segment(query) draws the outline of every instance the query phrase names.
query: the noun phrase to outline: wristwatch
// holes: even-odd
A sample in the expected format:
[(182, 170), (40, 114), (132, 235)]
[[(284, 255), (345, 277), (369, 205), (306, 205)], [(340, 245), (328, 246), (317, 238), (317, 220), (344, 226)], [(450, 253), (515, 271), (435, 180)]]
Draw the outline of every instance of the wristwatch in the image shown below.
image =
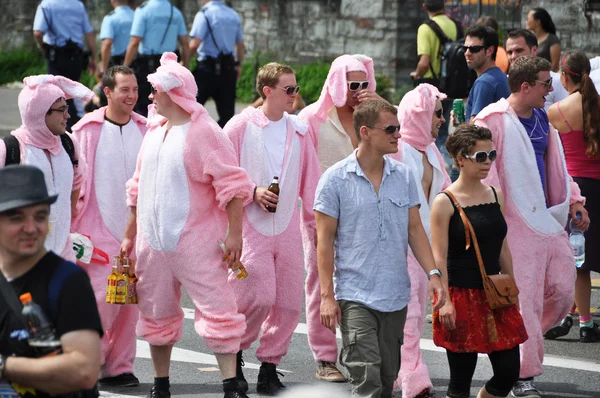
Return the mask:
[(436, 268), (428, 272), (428, 279), (430, 279), (433, 275), (437, 275), (438, 277), (442, 278), (442, 274), (441, 270)]

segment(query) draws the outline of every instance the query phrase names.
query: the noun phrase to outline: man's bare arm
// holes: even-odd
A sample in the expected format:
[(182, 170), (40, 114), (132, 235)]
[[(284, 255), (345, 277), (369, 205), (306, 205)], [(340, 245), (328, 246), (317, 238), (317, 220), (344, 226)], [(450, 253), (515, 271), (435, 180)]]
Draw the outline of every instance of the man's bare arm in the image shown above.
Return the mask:
[(139, 44), (141, 43), (142, 37), (136, 36), (131, 36), (126, 53), (124, 60), (124, 65), (130, 67), (133, 62), (137, 56), (138, 52)]

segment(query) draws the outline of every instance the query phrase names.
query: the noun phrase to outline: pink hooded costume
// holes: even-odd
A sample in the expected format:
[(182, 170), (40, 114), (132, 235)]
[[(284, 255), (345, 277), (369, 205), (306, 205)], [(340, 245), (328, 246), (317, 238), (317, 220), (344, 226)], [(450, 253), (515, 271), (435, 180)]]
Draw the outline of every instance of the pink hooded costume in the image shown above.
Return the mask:
[[(10, 133), (19, 140), (21, 163), (36, 166), (43, 171), (50, 194), (58, 194), (58, 200), (51, 206), (50, 223), (51, 229), (46, 239), (45, 244), (46, 249), (54, 252), (71, 261), (75, 262), (75, 256), (70, 239), (71, 221), (71, 193), (79, 189), (84, 181), (86, 173), (86, 165), (84, 160), (80, 159), (78, 144), (74, 141), (75, 157), (78, 161), (78, 165), (74, 166), (62, 145), (60, 138), (49, 130), (45, 122), (45, 115), (55, 102), (61, 98), (69, 99), (74, 98), (86, 101), (93, 97), (93, 92), (83, 85), (61, 76), (47, 75), (28, 76), (23, 80), (24, 86), (18, 97), (18, 104), (23, 125)], [(0, 141), (0, 167), (4, 167), (6, 156), (6, 147), (4, 141)]]
[(178, 63), (175, 53), (163, 53), (158, 71), (148, 76), (148, 80), (158, 91), (167, 93), (170, 99), (191, 115), (191, 122), (181, 126), (172, 126), (167, 135), (164, 125), (167, 119), (158, 115), (151, 120), (140, 151), (134, 176), (127, 184), (127, 204), (137, 207), (137, 234), (136, 243), (138, 284), (137, 288), (140, 317), (136, 332), (154, 346), (171, 345), (180, 340), (184, 315), (180, 303), (182, 285), (193, 300), (195, 307), (195, 330), (205, 341), (208, 348), (219, 354), (237, 353), (245, 327), (244, 316), (238, 313), (232, 288), (227, 283), (228, 267), (222, 260), (222, 252), (216, 240), (225, 238), (228, 222), (225, 208), (233, 198), (241, 198), (247, 202), (251, 200), (254, 186), (244, 171), (236, 166), (237, 160), (231, 143), (203, 106), (196, 102), (197, 86), (191, 73)]
[[(90, 236), (94, 246), (108, 254), (110, 258), (119, 253), (121, 241), (124, 234), (129, 212), (126, 201), (126, 183), (133, 175), (139, 150), (146, 130), (146, 119), (136, 113), (132, 113), (130, 122), (123, 126), (118, 126), (105, 120), (106, 106), (86, 115), (73, 127), (73, 134), (79, 143), (81, 156), (88, 166), (88, 177), (80, 190), (80, 194), (72, 227), (74, 231)], [(111, 265), (103, 265), (93, 262), (89, 264), (79, 263), (87, 271), (94, 289), (104, 331), (102, 342), (102, 377), (111, 377), (126, 373), (133, 373), (133, 364), (136, 354), (136, 343), (135, 326), (138, 319), (137, 305), (112, 305), (105, 302), (107, 277), (111, 272)]]
[[(339, 119), (336, 108), (344, 106), (347, 100), (348, 85), (346, 76), (347, 72), (366, 72), (370, 90), (374, 91), (376, 87), (375, 76), (372, 59), (363, 55), (342, 55), (333, 61), (326, 81), (318, 101), (306, 107), (300, 113), (298, 117), (310, 126), (308, 130), (316, 149), (322, 173), (334, 164), (350, 155), (354, 150), (351, 139), (345, 131)], [(316, 246), (313, 235), (303, 219), (302, 232), (303, 236), (306, 276), (305, 286), (306, 304), (306, 315), (308, 331), (308, 341), (314, 357), (315, 361), (336, 362), (338, 354), (336, 336), (330, 330), (322, 325), (320, 319), (320, 306), (321, 302), (320, 285), (318, 274)]]
[[(302, 198), (302, 213), (310, 234), (314, 235), (315, 225), (313, 209), (314, 195), (320, 174), (317, 157), (305, 125), (295, 116), (284, 113), (286, 130), (280, 133), (286, 135), (284, 148), (280, 148), (283, 153), (283, 164), (279, 179), (280, 193), (276, 213), (265, 212), (255, 201), (245, 207), (243, 229), (244, 242), (242, 260), (250, 275), (241, 284), (232, 273), (228, 279), (235, 292), (239, 309), (246, 317), (247, 330), (242, 339), (240, 350), (246, 350), (258, 337), (262, 327), (262, 335), (256, 355), (259, 360), (277, 365), (286, 353), (294, 331), (299, 321), (302, 310), (303, 269), (302, 262), (302, 238), (300, 228), (300, 211), (298, 207), (298, 198)], [(224, 128), (233, 144), (240, 166), (245, 169), (256, 186), (267, 187), (273, 176), (267, 174), (266, 160), (269, 156), (267, 150), (275, 148), (265, 145), (263, 129), (270, 121), (261, 110), (250, 107), (231, 119)]]
[[(410, 166), (415, 176), (419, 193), (420, 206), (419, 210), (422, 223), (427, 234), (430, 239), (430, 210), (437, 195), (450, 185), (451, 181), (446, 171), (444, 163), (431, 132), (432, 117), (435, 109), (437, 99), (441, 100), (447, 98), (445, 94), (439, 92), (437, 88), (429, 84), (422, 84), (402, 97), (398, 110), (398, 117), (401, 127), (401, 139), (398, 152), (389, 156)], [(414, 256), (413, 252), (409, 249), (408, 256), (408, 269), (411, 281), (411, 294), (404, 331), (404, 340), (401, 350), (401, 367), (397, 383), (402, 387), (402, 394), (404, 398), (413, 398), (425, 389), (431, 390), (433, 388), (427, 367), (422, 358), (420, 344), (428, 296), (428, 277)], [(429, 194), (425, 194), (421, 181), (424, 173), (423, 155), (433, 168), (433, 177)]]
[(573, 304), (575, 273), (573, 253), (564, 229), (567, 222), (570, 204), (584, 201), (579, 189), (567, 173), (561, 142), (557, 132), (551, 125), (545, 159), (547, 187), (546, 196), (543, 190), (532, 144), (528, 135), (508, 101), (503, 99), (484, 108), (476, 117), (475, 123), (491, 130), (498, 156), (491, 169), (485, 183), (502, 189), (505, 197), (504, 215), (508, 225), (508, 242), (512, 256), (514, 273), (520, 292), (519, 299), (521, 312), (529, 338), (521, 347), (521, 361), (520, 378), (539, 376), (543, 371), (544, 342), (543, 334), (562, 320)]

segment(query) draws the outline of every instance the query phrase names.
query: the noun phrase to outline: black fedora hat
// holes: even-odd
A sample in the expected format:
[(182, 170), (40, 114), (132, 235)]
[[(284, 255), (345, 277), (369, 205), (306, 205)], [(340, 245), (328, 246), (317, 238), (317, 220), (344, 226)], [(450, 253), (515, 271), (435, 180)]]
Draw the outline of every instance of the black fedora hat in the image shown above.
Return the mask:
[(40, 204), (51, 204), (57, 201), (57, 195), (49, 196), (48, 193), (43, 172), (39, 169), (33, 166), (25, 165), (12, 165), (0, 169), (0, 212), (2, 212), (28, 206)]

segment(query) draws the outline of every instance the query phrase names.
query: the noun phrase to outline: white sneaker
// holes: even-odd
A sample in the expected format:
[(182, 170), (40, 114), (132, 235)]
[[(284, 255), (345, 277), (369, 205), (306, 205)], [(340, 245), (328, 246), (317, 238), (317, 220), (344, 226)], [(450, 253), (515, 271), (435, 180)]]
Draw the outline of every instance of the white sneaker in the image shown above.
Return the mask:
[(511, 396), (515, 398), (541, 398), (541, 395), (534, 383), (533, 380), (528, 380), (524, 381), (517, 381), (513, 387), (511, 392)]

